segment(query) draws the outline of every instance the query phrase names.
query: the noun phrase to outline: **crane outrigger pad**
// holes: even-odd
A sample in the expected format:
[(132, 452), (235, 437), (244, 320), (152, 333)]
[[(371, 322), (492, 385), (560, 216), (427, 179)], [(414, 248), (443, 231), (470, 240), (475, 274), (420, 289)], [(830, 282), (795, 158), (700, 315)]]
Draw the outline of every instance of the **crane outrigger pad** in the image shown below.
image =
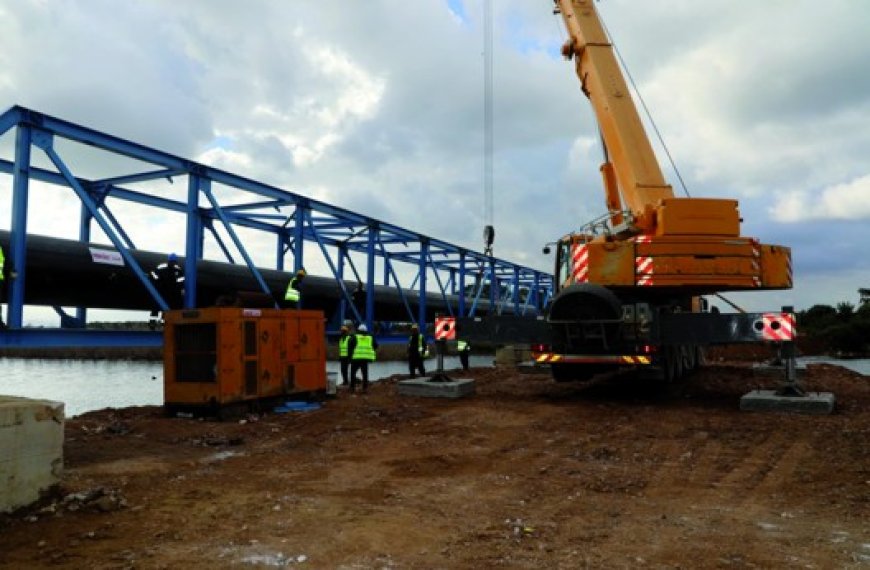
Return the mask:
[(833, 393), (827, 392), (809, 392), (798, 395), (782, 395), (778, 390), (753, 390), (740, 398), (740, 411), (773, 411), (820, 415), (827, 415), (833, 413), (835, 405), (835, 397)]
[(399, 381), (397, 384), (398, 395), (426, 397), (459, 398), (475, 394), (475, 379), (453, 379), (446, 381), (432, 381), (427, 377)]

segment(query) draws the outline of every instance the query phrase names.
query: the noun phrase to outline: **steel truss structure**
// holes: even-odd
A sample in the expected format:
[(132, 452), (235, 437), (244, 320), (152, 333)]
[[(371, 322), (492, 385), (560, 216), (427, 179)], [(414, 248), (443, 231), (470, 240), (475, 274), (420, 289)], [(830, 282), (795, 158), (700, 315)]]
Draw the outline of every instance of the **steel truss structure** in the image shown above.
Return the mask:
[[(361, 282), (367, 292), (386, 285), (398, 292), (409, 322), (426, 323), (435, 302), (447, 316), (473, 316), (481, 311), (533, 316), (542, 312), (554, 289), (553, 275), (492, 257), (298, 194), (15, 105), (0, 116), (0, 136), (15, 128), (14, 159), (0, 161), (0, 172), (12, 175), (10, 243), (6, 255), (8, 278), (8, 326), (0, 345), (156, 345), (160, 340), (144, 341), (141, 333), (111, 341), (101, 334), (97, 341), (65, 332), (55, 337), (45, 330), (29, 338), (21, 324), (27, 283), (26, 265), (27, 215), (31, 180), (69, 188), (81, 201), (78, 241), (90, 242), (93, 222), (97, 224), (159, 308), (166, 310), (168, 306), (132, 253), (138, 249), (111, 207), (124, 201), (182, 214), (186, 223), (184, 266), (186, 281), (184, 307), (197, 308), (197, 260), (202, 260), (206, 234), (211, 236), (229, 263), (244, 263), (264, 294), (272, 294), (239, 235), (238, 228), (271, 234), (275, 244), (275, 270), (284, 271), (287, 255), (291, 272), (305, 267), (305, 242), (319, 250), (340, 291), (334, 310), (328, 312), (330, 330), (334, 330), (347, 318), (372, 325), (379, 320), (374, 295), (366, 295), (364, 308), (354, 306), (347, 282)], [(58, 140), (82, 144), (107, 156), (106, 163), (117, 164), (121, 159), (131, 165), (128, 173), (86, 177), (77, 176), (58, 149)], [(133, 186), (181, 179), (187, 181), (186, 200), (168, 198)], [(87, 307), (78, 307), (74, 318), (57, 308), (63, 326), (85, 327)], [(43, 152), (53, 169), (33, 166), (31, 156), (34, 149)]]

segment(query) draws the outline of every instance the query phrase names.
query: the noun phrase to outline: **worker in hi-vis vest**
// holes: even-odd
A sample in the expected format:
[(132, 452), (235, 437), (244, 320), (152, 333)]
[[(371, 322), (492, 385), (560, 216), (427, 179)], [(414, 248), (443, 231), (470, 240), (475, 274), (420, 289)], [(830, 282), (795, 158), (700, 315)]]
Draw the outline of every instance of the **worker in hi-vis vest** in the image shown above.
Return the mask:
[(294, 276), (289, 282), (286, 289), (283, 304), (284, 308), (298, 308), (300, 305), (301, 297), (300, 286), (306, 275), (305, 269), (299, 269)]
[(362, 393), (367, 392), (368, 386), (368, 363), (376, 361), (376, 351), (378, 347), (378, 343), (368, 332), (365, 324), (361, 324), (356, 333), (352, 335), (348, 343), (348, 350), (351, 366), (350, 391), (354, 392), (358, 382), (357, 375), (357, 371), (360, 371), (362, 375)]
[(410, 378), (415, 378), (418, 370), (421, 376), (426, 376), (424, 361), (428, 351), (424, 335), (420, 333), (418, 324), (412, 324), (411, 331), (408, 342), (407, 351)]
[(461, 339), (457, 341), (457, 350), (463, 370), (469, 370), (469, 358), (471, 347), (469, 342)]
[(344, 386), (348, 385), (348, 376), (350, 364), (350, 359), (348, 349), (348, 345), (351, 338), (349, 328), (348, 326), (342, 326), (340, 330), (340, 336), (338, 342), (339, 354), (340, 372), (342, 380), (340, 385)]

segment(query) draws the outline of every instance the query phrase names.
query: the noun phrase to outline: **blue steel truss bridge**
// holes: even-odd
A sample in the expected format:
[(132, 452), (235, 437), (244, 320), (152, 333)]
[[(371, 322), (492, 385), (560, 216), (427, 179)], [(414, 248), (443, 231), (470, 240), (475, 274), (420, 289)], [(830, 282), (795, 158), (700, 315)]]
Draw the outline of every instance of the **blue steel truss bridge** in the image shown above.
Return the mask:
[[(10, 199), (10, 231), (0, 231), (0, 243), (5, 253), (5, 329), (0, 332), (0, 346), (160, 346), (161, 333), (145, 331), (98, 331), (88, 327), (88, 309), (167, 310), (167, 303), (147, 275), (168, 253), (140, 249), (132, 238), (127, 213), (134, 203), (139, 221), (147, 208), (146, 218), (180, 216), (185, 230), (176, 250), (186, 278), (184, 308), (210, 307), (228, 298), (270, 306), (282, 297), (292, 273), (301, 268), (309, 270), (302, 289), (302, 308), (323, 310), (330, 333), (347, 320), (388, 329), (391, 323), (432, 323), (436, 315), (457, 316), (504, 314), (533, 317), (540, 315), (553, 293), (553, 275), (490, 256), (293, 192), (15, 105), (0, 116), (0, 137), (13, 143), (11, 156), (0, 158), (0, 173), (10, 176), (0, 187), (0, 199)], [(78, 220), (78, 236), (41, 235), (28, 232), (28, 207), (45, 207), (30, 196), (37, 184), (58, 187), (76, 198), (77, 209), (63, 214)], [(59, 327), (35, 329), (23, 326), (24, 305), (53, 307), (60, 319)], [(270, 260), (262, 261), (263, 243), (271, 250)], [(206, 259), (205, 251), (218, 253)], [(311, 275), (313, 265), (322, 270)]]

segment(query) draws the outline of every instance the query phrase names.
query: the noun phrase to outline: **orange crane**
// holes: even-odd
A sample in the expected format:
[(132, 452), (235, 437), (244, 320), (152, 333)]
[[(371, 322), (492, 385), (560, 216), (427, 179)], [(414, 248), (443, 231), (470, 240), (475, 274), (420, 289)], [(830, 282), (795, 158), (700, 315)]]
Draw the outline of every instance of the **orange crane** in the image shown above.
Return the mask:
[(697, 366), (700, 347), (711, 343), (760, 341), (765, 324), (773, 323), (780, 334), (793, 326), (787, 314), (764, 320), (763, 315), (745, 314), (739, 317), (705, 313), (701, 296), (729, 291), (787, 289), (792, 287), (790, 249), (741, 235), (737, 200), (677, 197), (665, 179), (617, 61), (613, 47), (592, 0), (554, 0), (569, 35), (561, 54), (574, 61), (581, 88), (591, 104), (599, 127), (606, 157), (601, 167), (607, 213), (557, 241), (555, 272), (557, 291), (547, 311), (550, 336), (535, 352), (536, 361), (549, 364), (557, 380), (581, 379), (614, 365), (656, 365), (668, 380)]

